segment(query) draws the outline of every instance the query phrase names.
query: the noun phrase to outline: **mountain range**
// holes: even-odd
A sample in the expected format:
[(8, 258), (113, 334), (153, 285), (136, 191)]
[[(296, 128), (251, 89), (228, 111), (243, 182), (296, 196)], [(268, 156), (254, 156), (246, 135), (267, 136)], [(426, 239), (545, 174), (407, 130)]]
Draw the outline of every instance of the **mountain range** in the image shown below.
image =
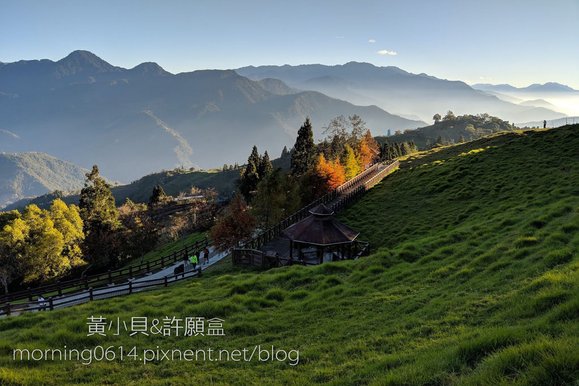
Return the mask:
[(176, 166), (204, 168), (245, 161), (253, 145), (276, 154), (284, 147), (293, 145), (298, 129), (308, 115), (313, 120), (317, 136), (321, 137), (322, 127), (336, 116), (357, 114), (363, 117), (375, 134), (385, 134), (388, 129), (410, 129), (422, 126), (424, 122), (399, 117), (374, 106), (356, 106), (349, 102), (332, 98), (317, 92), (296, 90), (275, 79), (250, 80), (231, 70), (208, 70), (171, 74), (154, 63), (144, 63), (130, 69), (113, 66), (88, 51), (75, 51), (60, 61), (38, 60), (7, 63), (0, 65), (0, 151), (43, 151), (87, 168), (97, 163), (103, 174), (113, 179), (125, 182), (164, 168), (171, 169)]
[(440, 79), (426, 74), (414, 74), (393, 66), (385, 67), (378, 67), (368, 63), (349, 62), (343, 65), (328, 66), (316, 64), (295, 66), (252, 66), (236, 69), (238, 73), (251, 79), (277, 78), (294, 88), (319, 91), (329, 96), (349, 101), (361, 105), (374, 105), (399, 115), (429, 121), (435, 113), (444, 114), (451, 109), (456, 115), (486, 113), (513, 122), (559, 118), (565, 115), (543, 107), (517, 105), (501, 99), (484, 91), (476, 90), (463, 82)]
[(396, 67), (377, 67), (371, 64), (353, 62), (335, 66), (315, 65), (246, 67), (235, 70), (205, 70), (171, 74), (155, 63), (147, 62), (130, 69), (114, 66), (88, 51), (75, 51), (59, 61), (33, 60), (0, 64), (0, 152), (44, 152), (86, 168), (98, 163), (102, 173), (113, 180), (127, 182), (159, 170), (180, 167), (186, 169), (213, 168), (224, 164), (243, 163), (253, 145), (274, 154), (293, 145), (298, 129), (308, 115), (313, 122), (316, 139), (321, 139), (324, 125), (338, 115), (361, 115), (374, 135), (426, 126), (434, 114), (452, 110), (456, 115), (486, 113), (514, 122), (542, 121), (565, 117), (549, 108), (549, 102), (511, 103), (486, 91), (476, 90), (461, 81), (450, 81), (423, 74), (413, 74)]
[(520, 93), (531, 92), (546, 92), (550, 93), (567, 92), (578, 92), (569, 86), (554, 82), (548, 82), (544, 84), (533, 84), (526, 87), (518, 88), (514, 86), (507, 84), (499, 84), (495, 85), (491, 84), (473, 84), (472, 87), (478, 90), (498, 92), (516, 92)]
[(65, 192), (82, 189), (84, 183), (86, 170), (71, 163), (57, 159), (47, 154), (41, 153), (0, 153), (0, 209), (6, 205), (16, 201), (45, 194), (57, 190)]

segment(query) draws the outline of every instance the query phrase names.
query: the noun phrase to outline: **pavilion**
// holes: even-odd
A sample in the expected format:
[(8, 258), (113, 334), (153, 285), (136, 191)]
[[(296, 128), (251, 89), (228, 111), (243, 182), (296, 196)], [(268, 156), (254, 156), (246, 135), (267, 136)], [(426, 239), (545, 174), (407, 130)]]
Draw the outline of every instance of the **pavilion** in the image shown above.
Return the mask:
[(289, 258), (293, 261), (300, 261), (307, 264), (320, 264), (324, 262), (340, 260), (353, 258), (357, 251), (353, 245), (359, 233), (348, 226), (340, 222), (334, 218), (334, 211), (323, 204), (320, 204), (309, 211), (309, 216), (285, 229), (282, 233), (289, 241)]

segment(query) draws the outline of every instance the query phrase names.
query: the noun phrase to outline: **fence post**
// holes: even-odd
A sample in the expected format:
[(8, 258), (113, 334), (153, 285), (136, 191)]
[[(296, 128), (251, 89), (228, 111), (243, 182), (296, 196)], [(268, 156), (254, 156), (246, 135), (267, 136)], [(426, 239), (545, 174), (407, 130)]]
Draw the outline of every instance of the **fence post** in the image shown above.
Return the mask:
[(89, 290), (89, 300), (92, 301), (94, 300), (93, 293), (93, 287), (90, 287)]
[(167, 276), (164, 276), (164, 287), (167, 287), (168, 283), (168, 279)]
[(50, 297), (49, 300), (49, 310), (51, 311), (55, 310), (54, 309), (53, 297)]
[(129, 281), (129, 294), (132, 294), (132, 281)]
[(132, 266), (129, 266), (129, 278), (132, 278), (133, 275), (132, 270)]
[(10, 303), (6, 303), (5, 308), (5, 312), (7, 316), (10, 316), (11, 314), (11, 305)]
[(85, 289), (88, 289), (88, 278), (85, 277), (84, 281), (85, 287)]
[(198, 276), (201, 277), (202, 275), (202, 270), (200, 266), (197, 270), (198, 272)]
[(148, 260), (146, 264), (146, 270), (148, 274), (150, 271), (150, 263)]
[(164, 265), (164, 256), (165, 255), (161, 256), (161, 268), (164, 267), (165, 263)]

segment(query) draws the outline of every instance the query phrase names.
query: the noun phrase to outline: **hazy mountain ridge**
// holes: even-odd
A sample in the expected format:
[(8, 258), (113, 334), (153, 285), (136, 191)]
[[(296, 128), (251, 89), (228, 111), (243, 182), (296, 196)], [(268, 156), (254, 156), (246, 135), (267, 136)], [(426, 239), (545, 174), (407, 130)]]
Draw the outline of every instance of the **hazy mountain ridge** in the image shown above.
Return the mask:
[(519, 88), (508, 84), (497, 84), (497, 85), (485, 83), (474, 84), (471, 86), (475, 89), (486, 91), (507, 92), (540, 92), (538, 91), (547, 92), (576, 92), (578, 91), (566, 85), (555, 82), (546, 82), (548, 83), (540, 84), (536, 83), (528, 86)]
[(0, 153), (0, 208), (10, 203), (29, 197), (33, 197), (57, 190), (65, 192), (77, 190), (83, 187), (86, 170), (71, 163), (63, 161), (44, 153)]
[(294, 90), (278, 80), (252, 81), (231, 70), (203, 70), (172, 75), (154, 63), (143, 63), (131, 69), (115, 67), (87, 51), (76, 51), (59, 61), (21, 61), (0, 66), (0, 92), (15, 96), (10, 98), (0, 98), (0, 127), (19, 136), (19, 140), (1, 141), (0, 151), (43, 151), (87, 167), (97, 163), (105, 175), (117, 180), (128, 181), (161, 169), (170, 169), (177, 166), (209, 168), (244, 161), (252, 145), (277, 153), (285, 146), (291, 147), (298, 129), (308, 115), (312, 118), (317, 135), (321, 135), (321, 127), (338, 115), (358, 114), (363, 117), (375, 134), (385, 134), (387, 129), (420, 127), (425, 123), (398, 117), (374, 107), (361, 107), (314, 92)]
[(487, 113), (516, 122), (525, 121), (529, 117), (536, 117), (530, 119), (551, 119), (563, 116), (563, 114), (534, 106), (520, 106), (500, 99), (495, 96), (473, 88), (461, 81), (449, 81), (425, 74), (413, 74), (396, 67), (377, 67), (368, 63), (349, 62), (343, 65), (328, 66), (316, 64), (293, 66), (252, 66), (236, 69), (238, 73), (251, 79), (276, 78), (285, 82), (291, 87), (318, 91), (335, 98), (346, 100), (352, 103), (362, 105), (375, 105), (391, 113), (408, 116), (416, 115), (427, 121), (436, 113), (442, 113), (451, 110), (458, 114)]

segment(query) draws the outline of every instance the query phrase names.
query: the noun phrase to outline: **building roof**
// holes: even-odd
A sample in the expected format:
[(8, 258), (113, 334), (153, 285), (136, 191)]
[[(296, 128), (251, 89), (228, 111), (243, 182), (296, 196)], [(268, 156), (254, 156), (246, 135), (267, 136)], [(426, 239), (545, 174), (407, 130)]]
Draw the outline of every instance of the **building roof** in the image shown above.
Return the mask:
[(340, 222), (333, 217), (334, 211), (322, 204), (310, 210), (311, 215), (284, 230), (283, 234), (291, 240), (295, 242), (320, 246), (327, 246), (341, 244), (350, 243), (358, 237), (359, 233), (346, 225)]

